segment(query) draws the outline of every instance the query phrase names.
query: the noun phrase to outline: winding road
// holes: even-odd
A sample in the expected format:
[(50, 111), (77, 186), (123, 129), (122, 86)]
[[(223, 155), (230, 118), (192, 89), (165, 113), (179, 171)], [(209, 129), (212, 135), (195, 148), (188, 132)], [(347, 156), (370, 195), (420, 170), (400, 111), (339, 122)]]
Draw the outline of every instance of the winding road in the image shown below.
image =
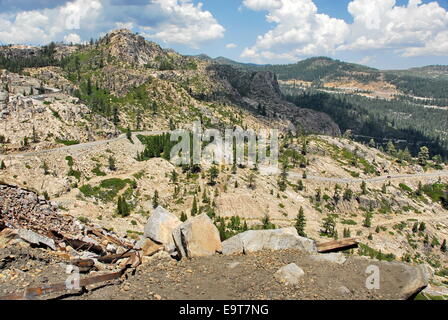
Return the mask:
[[(383, 176), (361, 179), (363, 178), (349, 178), (327, 177), (311, 175), (307, 176), (306, 180), (345, 184), (355, 184), (364, 182), (378, 182), (403, 179), (430, 178), (448, 177), (448, 169), (434, 172), (410, 174), (403, 174)], [(44, 150), (6, 155), (0, 155), (0, 160), (4, 159), (7, 157), (29, 157), (42, 155), (55, 152), (66, 151), (73, 151), (86, 149), (118, 141), (127, 139), (126, 134), (122, 134), (117, 137), (110, 139), (90, 142)], [(132, 140), (136, 143), (141, 144), (137, 136), (140, 135), (158, 135), (164, 133), (164, 131), (141, 131), (132, 133)], [(303, 178), (301, 173), (289, 172), (289, 177)]]

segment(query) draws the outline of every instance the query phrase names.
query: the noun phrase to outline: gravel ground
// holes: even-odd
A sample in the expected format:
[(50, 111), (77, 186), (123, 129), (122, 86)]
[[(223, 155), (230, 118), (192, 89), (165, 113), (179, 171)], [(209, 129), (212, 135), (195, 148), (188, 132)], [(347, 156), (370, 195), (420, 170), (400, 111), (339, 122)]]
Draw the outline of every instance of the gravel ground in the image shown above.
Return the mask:
[[(308, 255), (295, 250), (273, 251), (265, 251), (248, 255), (228, 256), (215, 256), (178, 261), (169, 258), (155, 256), (146, 260), (133, 274), (127, 274), (125, 279), (89, 286), (84, 294), (72, 295), (46, 296), (42, 298), (53, 298), (95, 300), (244, 300), (360, 300), (397, 299), (400, 287), (398, 285), (405, 275), (396, 268), (381, 266), (381, 290), (368, 290), (365, 285), (367, 275), (366, 268), (373, 263), (366, 259), (349, 257), (343, 265), (327, 262), (316, 262)], [(3, 249), (0, 253), (0, 295), (12, 293), (27, 286), (38, 286), (65, 281), (66, 277), (64, 261), (41, 249), (21, 248), (19, 249)], [(291, 263), (295, 263), (306, 272), (297, 285), (287, 285), (276, 280), (273, 275), (280, 268)]]

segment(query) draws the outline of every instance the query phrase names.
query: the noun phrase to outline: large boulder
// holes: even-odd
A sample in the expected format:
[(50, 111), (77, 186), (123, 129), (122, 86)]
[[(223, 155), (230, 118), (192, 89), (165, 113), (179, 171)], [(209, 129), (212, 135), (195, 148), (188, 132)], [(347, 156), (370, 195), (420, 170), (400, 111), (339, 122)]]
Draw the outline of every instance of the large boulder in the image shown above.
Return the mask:
[[(404, 300), (409, 299), (414, 297), (428, 286), (429, 280), (427, 272), (423, 264), (415, 266), (395, 261), (391, 262), (366, 259), (363, 257), (357, 257), (353, 256), (348, 258), (346, 264), (351, 265), (357, 264), (359, 269), (364, 272), (354, 272), (351, 280), (359, 281), (360, 284), (365, 285), (374, 276), (376, 276), (379, 282), (379, 288), (374, 290), (380, 295), (389, 299)], [(376, 272), (372, 267), (377, 266)]]
[(235, 236), (225, 240), (222, 244), (222, 248), (223, 246), (222, 253), (225, 255), (241, 254), (244, 253), (244, 245), (240, 237), (239, 236)]
[(296, 264), (292, 263), (290, 264), (285, 266), (281, 268), (275, 273), (274, 277), (279, 281), (286, 284), (287, 285), (295, 285), (299, 283), (299, 279), (305, 275), (305, 272), (299, 267)]
[(293, 226), (288, 228), (269, 230), (251, 230), (237, 235), (223, 242), (223, 254), (227, 255), (232, 254), (248, 253), (265, 250), (273, 250), (296, 249), (311, 253), (317, 253), (316, 245), (313, 240), (299, 236), (296, 229)]
[(166, 210), (162, 207), (158, 206), (153, 212), (151, 216), (150, 216), (144, 229), (144, 237), (150, 239), (159, 244), (163, 244), (167, 248), (173, 246), (173, 239), (172, 234), (173, 230), (181, 224), (181, 221), (177, 217)]
[(191, 218), (173, 230), (172, 234), (176, 247), (181, 258), (186, 257), (191, 258), (196, 257), (207, 256), (222, 252), (222, 246), (218, 229), (216, 227), (211, 220), (206, 214), (202, 214), (193, 218)]

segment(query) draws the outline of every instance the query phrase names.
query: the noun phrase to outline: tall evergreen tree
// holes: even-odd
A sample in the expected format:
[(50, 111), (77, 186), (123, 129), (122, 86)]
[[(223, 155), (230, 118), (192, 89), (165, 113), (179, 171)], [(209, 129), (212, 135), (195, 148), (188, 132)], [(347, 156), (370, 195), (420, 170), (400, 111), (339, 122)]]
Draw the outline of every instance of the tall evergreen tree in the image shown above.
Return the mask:
[(306, 220), (303, 207), (300, 207), (299, 212), (296, 219), (295, 226), (299, 235), (303, 237), (306, 237), (305, 228), (306, 224)]
[(191, 212), (191, 216), (196, 216), (198, 212), (198, 208), (196, 196), (194, 196), (192, 206)]
[(155, 190), (152, 200), (152, 205), (155, 210), (159, 205), (159, 195), (158, 190)]

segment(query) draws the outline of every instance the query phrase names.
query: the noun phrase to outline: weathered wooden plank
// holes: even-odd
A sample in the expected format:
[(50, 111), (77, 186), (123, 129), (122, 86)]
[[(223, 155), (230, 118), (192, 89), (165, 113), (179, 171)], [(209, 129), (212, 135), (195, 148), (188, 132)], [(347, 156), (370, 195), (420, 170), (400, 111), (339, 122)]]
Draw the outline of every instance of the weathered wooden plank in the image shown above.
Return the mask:
[(322, 243), (317, 244), (317, 248), (318, 252), (322, 253), (329, 252), (340, 251), (358, 247), (359, 242), (358, 240), (354, 238), (349, 238), (351, 239), (346, 239), (338, 240)]

